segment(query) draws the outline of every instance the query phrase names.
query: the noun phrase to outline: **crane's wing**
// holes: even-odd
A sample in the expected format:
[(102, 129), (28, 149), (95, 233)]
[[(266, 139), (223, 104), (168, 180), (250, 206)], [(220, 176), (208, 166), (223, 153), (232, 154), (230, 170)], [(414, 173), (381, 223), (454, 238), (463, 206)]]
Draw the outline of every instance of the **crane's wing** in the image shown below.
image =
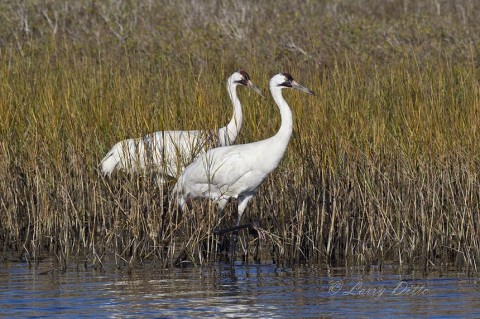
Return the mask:
[(180, 182), (186, 192), (191, 194), (216, 193), (227, 196), (235, 196), (244, 191), (254, 191), (266, 176), (262, 171), (257, 169), (255, 162), (250, 155), (244, 148), (237, 148), (234, 146), (212, 149), (198, 157), (194, 162), (187, 167), (180, 178)]
[(171, 176), (177, 176), (178, 172), (182, 172), (183, 168), (193, 161), (196, 156), (202, 151), (206, 142), (202, 131), (161, 131), (144, 137), (145, 144), (149, 154), (155, 164), (165, 168), (167, 174)]

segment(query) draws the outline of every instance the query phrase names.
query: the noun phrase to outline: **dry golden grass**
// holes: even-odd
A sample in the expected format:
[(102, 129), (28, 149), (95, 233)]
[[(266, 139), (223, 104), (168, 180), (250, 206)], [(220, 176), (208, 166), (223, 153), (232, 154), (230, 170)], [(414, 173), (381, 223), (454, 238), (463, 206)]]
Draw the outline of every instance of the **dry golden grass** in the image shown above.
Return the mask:
[[(480, 207), (479, 160), (480, 98), (478, 62), (479, 41), (478, 6), (469, 1), (445, 2), (436, 7), (423, 0), (416, 5), (407, 1), (380, 2), (371, 0), (361, 7), (354, 1), (342, 5), (333, 3), (294, 3), (293, 14), (284, 1), (239, 4), (212, 1), (204, 4), (166, 1), (160, 5), (147, 2), (80, 2), (67, 8), (53, 0), (45, 4), (29, 1), (0, 5), (10, 18), (0, 30), (0, 240), (4, 256), (13, 254), (32, 262), (45, 253), (55, 254), (64, 265), (75, 257), (100, 267), (105, 259), (114, 258), (118, 264), (129, 264), (153, 258), (168, 266), (177, 259), (201, 263), (217, 258), (218, 241), (212, 234), (214, 210), (212, 203), (197, 201), (193, 213), (182, 214), (169, 205), (172, 182), (158, 188), (151, 175), (115, 174), (110, 180), (99, 176), (98, 163), (114, 142), (164, 129), (196, 129), (221, 127), (231, 118), (231, 108), (224, 82), (231, 72), (244, 67), (268, 97), (268, 79), (275, 73), (286, 71), (318, 94), (314, 99), (294, 92), (284, 92), (294, 114), (295, 130), (286, 155), (279, 168), (266, 181), (246, 212), (246, 218), (258, 221), (268, 234), (260, 249), (263, 259), (292, 263), (317, 262), (339, 265), (399, 264), (425, 268), (453, 266), (475, 271), (480, 257)], [(271, 136), (278, 129), (280, 116), (272, 100), (238, 89), (244, 108), (244, 125), (237, 143), (246, 143)], [(258, 240), (242, 232), (240, 251), (254, 256)], [(235, 205), (228, 205), (227, 217), (235, 217)]]

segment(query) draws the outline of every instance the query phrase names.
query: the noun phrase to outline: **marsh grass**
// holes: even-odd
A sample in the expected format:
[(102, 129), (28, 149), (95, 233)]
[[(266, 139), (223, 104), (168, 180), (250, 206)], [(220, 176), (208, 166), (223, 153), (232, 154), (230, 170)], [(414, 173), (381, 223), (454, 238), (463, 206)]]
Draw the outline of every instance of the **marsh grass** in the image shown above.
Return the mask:
[[(355, 1), (345, 5), (298, 3), (292, 15), (282, 0), (275, 5), (180, 2), (180, 6), (166, 1), (161, 8), (150, 2), (81, 2), (68, 8), (52, 1), (44, 5), (29, 1), (0, 5), (11, 15), (2, 29), (0, 63), (0, 242), (4, 257), (37, 262), (43, 254), (54, 254), (63, 266), (72, 261), (100, 267), (113, 258), (120, 267), (152, 259), (165, 266), (203, 263), (221, 258), (222, 239), (212, 235), (216, 209), (210, 201), (197, 200), (190, 211), (182, 213), (170, 203), (173, 180), (160, 187), (152, 174), (127, 174), (119, 172), (110, 179), (101, 176), (97, 165), (111, 146), (118, 141), (166, 129), (208, 129), (224, 126), (233, 114), (224, 81), (233, 71), (244, 67), (268, 98), (262, 99), (247, 90), (238, 89), (244, 108), (244, 125), (237, 143), (245, 143), (272, 136), (280, 125), (280, 116), (267, 90), (268, 79), (275, 73), (289, 71), (298, 81), (318, 93), (316, 98), (289, 91), (284, 93), (294, 113), (294, 133), (284, 160), (262, 186), (243, 217), (258, 222), (264, 230), (264, 241), (242, 230), (238, 250), (249, 260), (274, 261), (280, 263), (323, 263), (341, 266), (399, 264), (423, 269), (455, 267), (475, 271), (480, 257), (480, 210), (479, 160), (480, 98), (478, 60), (478, 26), (473, 3), (468, 1), (434, 6), (425, 1), (415, 6), (408, 1), (383, 4), (371, 0), (360, 12)], [(228, 205), (221, 225), (231, 225), (236, 217), (236, 204)]]

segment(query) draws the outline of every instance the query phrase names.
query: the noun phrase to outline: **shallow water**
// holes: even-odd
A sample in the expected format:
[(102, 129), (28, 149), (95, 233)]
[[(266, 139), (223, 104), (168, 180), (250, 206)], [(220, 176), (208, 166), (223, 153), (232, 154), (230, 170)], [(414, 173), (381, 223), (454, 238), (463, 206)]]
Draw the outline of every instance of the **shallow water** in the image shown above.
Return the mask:
[(158, 269), (151, 265), (144, 265), (131, 271), (121, 270), (100, 271), (91, 269), (83, 270), (69, 269), (65, 272), (56, 271), (52, 263), (44, 262), (35, 267), (29, 267), (24, 263), (0, 263), (0, 316), (13, 317), (108, 317), (112, 318), (141, 317), (171, 318), (208, 317), (314, 318), (391, 317), (417, 317), (480, 318), (480, 278), (469, 278), (460, 273), (424, 276), (414, 273), (401, 273), (393, 268), (381, 271), (375, 267), (367, 271), (360, 269), (324, 269), (316, 267), (281, 268), (271, 264), (251, 265), (236, 264), (233, 268), (226, 264), (218, 264), (202, 268)]

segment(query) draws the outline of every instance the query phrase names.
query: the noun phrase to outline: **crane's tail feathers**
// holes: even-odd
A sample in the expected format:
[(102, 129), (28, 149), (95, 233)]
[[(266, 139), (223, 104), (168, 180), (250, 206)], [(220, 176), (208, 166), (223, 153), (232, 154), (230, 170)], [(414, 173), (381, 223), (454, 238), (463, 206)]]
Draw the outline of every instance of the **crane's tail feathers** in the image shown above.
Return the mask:
[(106, 155), (102, 160), (100, 164), (101, 168), (101, 171), (104, 176), (110, 176), (115, 169), (119, 162), (118, 160), (118, 156), (115, 156), (116, 148), (117, 147), (113, 147)]

